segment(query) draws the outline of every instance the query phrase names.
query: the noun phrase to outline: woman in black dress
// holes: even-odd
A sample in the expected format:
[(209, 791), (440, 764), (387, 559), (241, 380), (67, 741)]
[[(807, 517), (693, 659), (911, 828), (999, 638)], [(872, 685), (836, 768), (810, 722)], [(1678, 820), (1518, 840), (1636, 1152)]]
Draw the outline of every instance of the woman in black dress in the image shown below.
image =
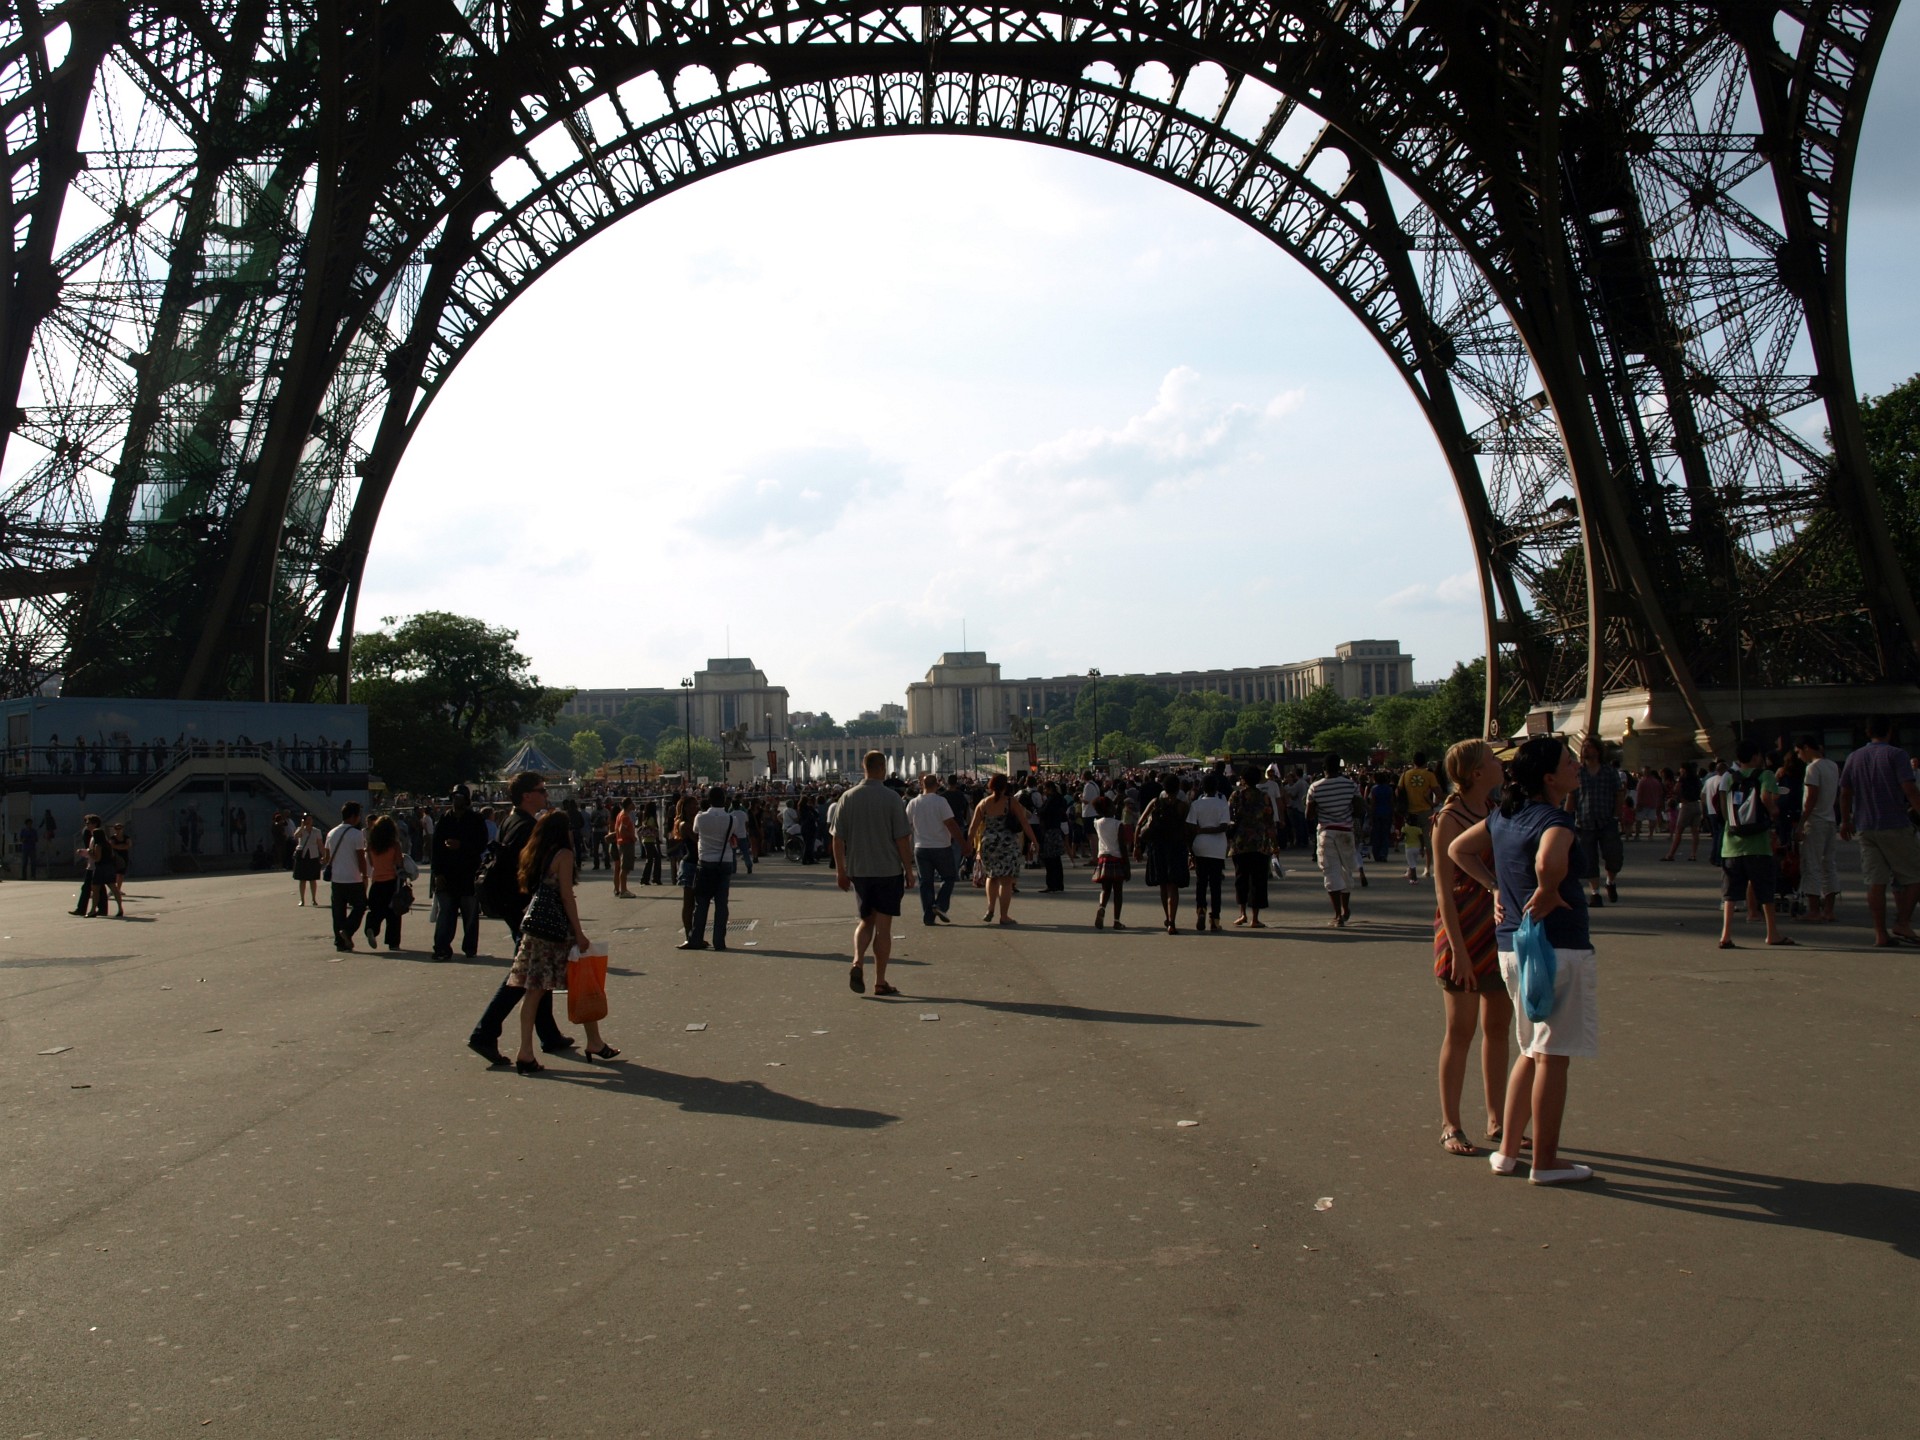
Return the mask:
[[(1186, 807), (1177, 794), (1177, 780), (1170, 775), (1163, 778), (1163, 787), (1143, 812), (1135, 837), (1135, 859), (1146, 858), (1145, 882), (1159, 887), (1163, 910), (1164, 928), (1167, 934), (1178, 934), (1176, 920), (1180, 896), (1190, 878), (1189, 861), (1191, 829), (1186, 820)], [(1142, 787), (1143, 793), (1152, 790), (1151, 780)]]

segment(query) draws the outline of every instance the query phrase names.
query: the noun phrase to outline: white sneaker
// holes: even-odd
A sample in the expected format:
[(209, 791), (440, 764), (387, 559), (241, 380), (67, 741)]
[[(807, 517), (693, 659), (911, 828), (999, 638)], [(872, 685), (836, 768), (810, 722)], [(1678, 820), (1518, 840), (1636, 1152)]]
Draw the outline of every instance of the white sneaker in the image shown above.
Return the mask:
[(1515, 1174), (1519, 1169), (1521, 1164), (1519, 1157), (1509, 1156), (1495, 1149), (1489, 1156), (1490, 1169), (1496, 1174), (1505, 1175)]
[(1591, 1167), (1581, 1164), (1572, 1164), (1544, 1171), (1535, 1169), (1529, 1176), (1530, 1183), (1537, 1185), (1556, 1185), (1577, 1183), (1592, 1179), (1594, 1172)]

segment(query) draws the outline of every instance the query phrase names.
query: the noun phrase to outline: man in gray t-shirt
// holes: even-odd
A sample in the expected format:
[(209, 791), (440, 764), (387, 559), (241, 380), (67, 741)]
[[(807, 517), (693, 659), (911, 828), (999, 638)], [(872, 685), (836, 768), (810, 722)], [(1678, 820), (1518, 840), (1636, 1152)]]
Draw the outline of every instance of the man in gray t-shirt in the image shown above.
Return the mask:
[[(1911, 922), (1920, 896), (1920, 846), (1908, 816), (1909, 809), (1920, 809), (1920, 793), (1907, 752), (1891, 744), (1891, 717), (1876, 714), (1867, 720), (1868, 744), (1852, 753), (1841, 770), (1838, 785), (1838, 837), (1845, 842), (1858, 833), (1867, 904), (1877, 947), (1920, 944)], [(1886, 914), (1889, 888), (1894, 891), (1896, 914), (1890, 929)]]
[(899, 994), (884, 978), (891, 948), (893, 918), (899, 915), (906, 888), (916, 882), (906, 807), (898, 794), (884, 784), (886, 757), (878, 750), (868, 752), (863, 759), (864, 781), (841, 796), (832, 820), (832, 845), (838, 888), (855, 891), (860, 906), (849, 985), (855, 993), (866, 993), (862, 964), (870, 944), (875, 962), (875, 996)]

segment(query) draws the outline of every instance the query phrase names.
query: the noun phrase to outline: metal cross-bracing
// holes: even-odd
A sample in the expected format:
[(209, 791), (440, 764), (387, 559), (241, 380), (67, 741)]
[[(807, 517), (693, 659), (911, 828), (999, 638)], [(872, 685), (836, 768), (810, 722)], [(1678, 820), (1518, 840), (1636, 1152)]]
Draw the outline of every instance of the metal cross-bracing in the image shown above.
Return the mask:
[[(529, 283), (607, 225), (708, 174), (795, 148), (878, 134), (985, 134), (1076, 150), (1154, 174), (1249, 223), (1321, 279), (1383, 348), (1429, 420), (1459, 492), (1483, 582), (1490, 699), (1584, 700), (1589, 724), (1604, 691), (1640, 686), (1679, 694), (1709, 730), (1705, 691), (1729, 685), (1906, 677), (1916, 668), (1920, 622), (1879, 520), (1848, 363), (1843, 263), (1850, 160), (1891, 4), (1437, 3), (953, 6), (568, 0), (163, 0), (119, 4), (48, 1), (0, 17), (11, 279), (0, 330), (15, 400), (0, 457), (0, 685), (24, 691), (60, 673), (71, 692), (308, 695), (348, 683), (356, 596), (381, 505), (420, 417), (470, 346)], [(1858, 565), (1820, 566), (1813, 541), (1845, 535)]]

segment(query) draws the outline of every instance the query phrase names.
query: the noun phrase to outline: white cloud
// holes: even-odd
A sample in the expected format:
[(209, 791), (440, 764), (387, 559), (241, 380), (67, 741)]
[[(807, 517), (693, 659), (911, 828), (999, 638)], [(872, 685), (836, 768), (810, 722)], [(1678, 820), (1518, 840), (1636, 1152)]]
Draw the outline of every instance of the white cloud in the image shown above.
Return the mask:
[(1384, 597), (1377, 606), (1381, 611), (1391, 613), (1442, 607), (1450, 609), (1469, 608), (1477, 609), (1480, 603), (1480, 581), (1477, 571), (1467, 570), (1446, 576), (1436, 583), (1418, 582), (1405, 586)]
[[(1001, 142), (923, 139), (829, 146), (740, 168), (651, 206), (567, 259), (502, 316), (446, 385), (401, 467), (375, 540), (361, 616), (451, 608), (515, 627), (544, 678), (593, 686), (669, 683), (726, 649), (751, 656), (804, 707), (849, 712), (892, 698), (966, 634), (1013, 675), (1262, 663), (1320, 654), (1378, 624), (1377, 594), (1470, 564), (1446, 471), (1404, 386), (1344, 310), (1269, 242), (1211, 207), (1117, 166)], [(1396, 615), (1393, 626), (1434, 665), (1479, 653), (1478, 619), (1436, 592)]]

